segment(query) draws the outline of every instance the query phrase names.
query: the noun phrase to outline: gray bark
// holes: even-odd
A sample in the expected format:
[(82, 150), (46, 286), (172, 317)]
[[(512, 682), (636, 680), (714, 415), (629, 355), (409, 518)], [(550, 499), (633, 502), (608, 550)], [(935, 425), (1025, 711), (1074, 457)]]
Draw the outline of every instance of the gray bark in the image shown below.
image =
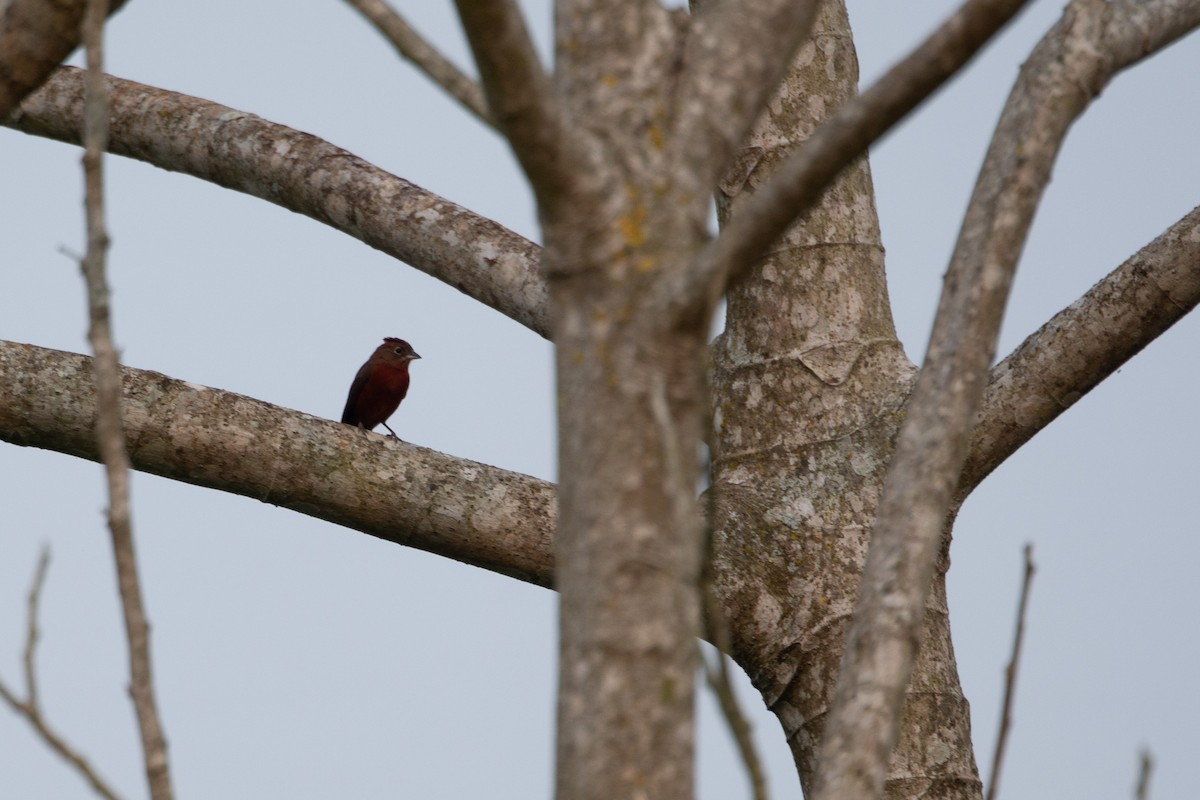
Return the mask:
[[(558, 4), (556, 72), (543, 77), (513, 4), (461, 1), (489, 101), (539, 195), (545, 250), (314, 139), (226, 108), (115, 80), (112, 150), (202, 177), (306, 213), (411, 262), (556, 341), (561, 460), (558, 515), (548, 485), (242, 398), (137, 371), (125, 371), (126, 430), (134, 467), (261, 499), (562, 591), (558, 791), (560, 798), (692, 796), (693, 682), (703, 515), (695, 497), (700, 441), (711, 409), (713, 582), (729, 624), (732, 651), (780, 720), (806, 791), (835, 759), (870, 756), (857, 772), (863, 797), (882, 787), (887, 796), (977, 797), (980, 789), (950, 636), (939, 544), (943, 520), (969, 485), (953, 492), (990, 351), (988, 336), (1039, 191), (1067, 122), (1056, 116), (1054, 134), (1021, 149), (1015, 174), (1003, 164), (1018, 145), (999, 148), (994, 175), (1019, 175), (1010, 196), (968, 221), (959, 258), (979, 262), (962, 289), (986, 288), (993, 300), (950, 304), (956, 314), (983, 314), (988, 323), (968, 334), (970, 363), (933, 376), (958, 391), (951, 419), (936, 416), (917, 440), (950, 439), (930, 483), (941, 489), (933, 500), (885, 488), (906, 419), (938, 404), (912, 397), (917, 372), (894, 335), (867, 161), (857, 160), (730, 290), (727, 328), (711, 352), (711, 392), (705, 381), (707, 323), (715, 292), (695, 266), (708, 241), (708, 194), (718, 175), (722, 218), (754, 215), (749, 197), (856, 90), (857, 69), (841, 0), (823, 3), (810, 39), (799, 45), (812, 10), (799, 2), (715, 3), (689, 18), (652, 2), (572, 0)], [(974, 481), (1054, 417), (1014, 368), (1083, 392), (1194, 304), (1197, 288), (1184, 268), (1196, 247), (1192, 217), (1111, 280), (1133, 308), (1111, 338), (1096, 343), (1087, 368), (1074, 369), (1066, 345), (1036, 358), (1023, 350), (994, 371), (967, 466)], [(0, 438), (94, 458), (91, 397), (80, 385), (84, 360), (22, 345), (0, 344)], [(896, 589), (909, 603), (876, 640), (904, 651), (886, 673), (847, 672), (850, 700), (885, 696), (874, 716), (830, 709), (872, 532), (897, 526), (920, 503), (924, 537), (896, 536), (913, 567), (866, 589)], [(1200, 23), (1196, 2), (1106, 3), (1082, 0), (1068, 10), (1066, 65), (1127, 65)], [(12, 126), (72, 141), (79, 113), (71, 73), (66, 70), (25, 103)], [(1047, 339), (1067, 344), (1112, 311), (1108, 290), (1098, 290)], [(1030, 106), (1073, 116), (1104, 80), (1067, 70), (1066, 95), (1050, 95)], [(818, 756), (824, 731), (870, 720), (875, 740)], [(681, 315), (666, 313), (679, 292), (702, 299)], [(1033, 408), (1016, 435), (1005, 426), (1013, 408)], [(772, 80), (790, 59), (794, 68), (769, 103)], [(504, 36), (477, 35), (498, 25)]]

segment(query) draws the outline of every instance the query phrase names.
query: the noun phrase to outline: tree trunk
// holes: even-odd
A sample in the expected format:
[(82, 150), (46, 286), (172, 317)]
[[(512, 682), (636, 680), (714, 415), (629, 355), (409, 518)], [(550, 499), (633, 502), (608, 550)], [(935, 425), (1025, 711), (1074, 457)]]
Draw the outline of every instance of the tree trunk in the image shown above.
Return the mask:
[[(882, 484), (915, 372), (894, 333), (870, 173), (865, 159), (847, 171), (762, 264), (728, 293), (728, 325), (713, 349), (714, 434), (713, 439), (715, 585), (730, 616), (734, 653), (784, 727), (806, 791), (810, 789), (826, 711), (836, 680)], [(920, 655), (906, 707), (902, 738), (893, 757), (887, 796), (978, 797), (980, 784), (971, 749), (968, 709), (959, 687), (945, 600), (945, 558), (928, 604)], [(805, 45), (790, 76), (721, 187), (720, 210), (726, 219), (799, 141), (787, 141), (785, 131), (803, 138), (855, 91), (858, 73), (843, 3), (825, 2), (811, 43)]]

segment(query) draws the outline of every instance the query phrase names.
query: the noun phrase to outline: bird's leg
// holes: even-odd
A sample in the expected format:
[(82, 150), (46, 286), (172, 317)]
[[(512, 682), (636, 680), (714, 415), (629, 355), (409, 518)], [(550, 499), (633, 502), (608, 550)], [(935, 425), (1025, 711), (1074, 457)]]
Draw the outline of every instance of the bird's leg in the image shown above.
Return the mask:
[(383, 426), (388, 430), (391, 437), (399, 441), (403, 441), (395, 433), (384, 421)]

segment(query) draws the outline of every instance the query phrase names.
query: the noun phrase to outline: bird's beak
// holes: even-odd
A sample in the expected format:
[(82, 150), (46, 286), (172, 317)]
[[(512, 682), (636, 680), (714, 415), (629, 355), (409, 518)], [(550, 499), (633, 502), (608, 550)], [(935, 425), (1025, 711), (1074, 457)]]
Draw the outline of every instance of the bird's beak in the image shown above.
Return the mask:
[(414, 351), (413, 351), (409, 357), (409, 360), (421, 359), (422, 357)]

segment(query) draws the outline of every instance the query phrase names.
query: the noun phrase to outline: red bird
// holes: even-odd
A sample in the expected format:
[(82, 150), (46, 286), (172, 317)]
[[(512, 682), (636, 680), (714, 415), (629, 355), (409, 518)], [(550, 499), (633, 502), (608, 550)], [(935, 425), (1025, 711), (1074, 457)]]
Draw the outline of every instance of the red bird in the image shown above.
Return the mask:
[(405, 340), (387, 337), (357, 372), (350, 389), (341, 422), (371, 430), (382, 422), (393, 438), (399, 438), (386, 423), (405, 397), (410, 384), (409, 363), (413, 360), (421, 358)]

